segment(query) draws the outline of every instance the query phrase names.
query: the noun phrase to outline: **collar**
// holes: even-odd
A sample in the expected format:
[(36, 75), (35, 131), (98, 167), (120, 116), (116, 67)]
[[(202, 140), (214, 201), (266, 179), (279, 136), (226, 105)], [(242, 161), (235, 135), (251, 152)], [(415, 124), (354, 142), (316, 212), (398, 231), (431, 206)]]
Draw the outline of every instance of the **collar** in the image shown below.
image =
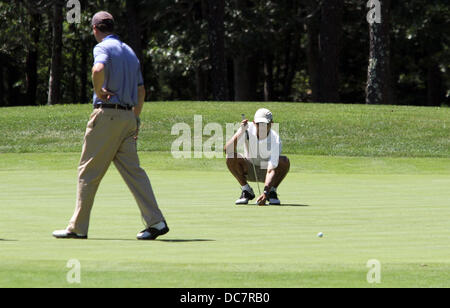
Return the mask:
[(111, 34), (107, 36), (102, 40), (104, 41), (110, 39), (114, 39), (119, 40), (119, 37), (117, 35)]

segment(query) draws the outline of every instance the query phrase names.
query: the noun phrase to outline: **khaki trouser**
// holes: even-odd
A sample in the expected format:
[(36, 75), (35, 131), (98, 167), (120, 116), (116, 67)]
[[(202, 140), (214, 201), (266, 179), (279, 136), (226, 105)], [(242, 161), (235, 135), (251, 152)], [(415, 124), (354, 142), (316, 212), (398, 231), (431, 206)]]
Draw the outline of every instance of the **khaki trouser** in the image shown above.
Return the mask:
[(112, 162), (114, 163), (123, 178), (134, 196), (140, 209), (142, 216), (148, 227), (161, 222), (164, 218), (159, 208), (152, 189), (150, 181), (145, 171), (141, 168), (137, 152), (137, 146), (134, 138), (137, 127), (136, 118), (133, 111), (129, 111), (110, 109), (95, 109), (88, 123), (79, 168), (78, 187), (76, 209), (68, 227), (69, 231), (82, 235), (88, 235), (90, 215), (97, 190), (102, 179)]

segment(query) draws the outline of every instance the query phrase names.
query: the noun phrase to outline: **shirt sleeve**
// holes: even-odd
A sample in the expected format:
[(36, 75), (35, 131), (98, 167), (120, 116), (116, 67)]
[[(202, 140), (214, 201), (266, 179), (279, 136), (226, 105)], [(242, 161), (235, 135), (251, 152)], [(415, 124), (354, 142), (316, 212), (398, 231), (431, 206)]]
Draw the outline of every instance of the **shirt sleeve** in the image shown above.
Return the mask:
[(94, 49), (94, 65), (98, 63), (101, 63), (105, 65), (108, 63), (109, 59), (108, 53), (107, 52), (104, 48), (100, 46), (96, 46)]
[(271, 139), (271, 154), (270, 159), (268, 163), (268, 169), (272, 169), (273, 170), (277, 168), (279, 164), (279, 160), (281, 153), (281, 143), (279, 135), (275, 134), (272, 134)]
[(138, 86), (142, 86), (144, 85), (144, 81), (141, 69), (140, 68), (140, 63), (139, 65), (139, 69), (138, 67), (137, 74)]

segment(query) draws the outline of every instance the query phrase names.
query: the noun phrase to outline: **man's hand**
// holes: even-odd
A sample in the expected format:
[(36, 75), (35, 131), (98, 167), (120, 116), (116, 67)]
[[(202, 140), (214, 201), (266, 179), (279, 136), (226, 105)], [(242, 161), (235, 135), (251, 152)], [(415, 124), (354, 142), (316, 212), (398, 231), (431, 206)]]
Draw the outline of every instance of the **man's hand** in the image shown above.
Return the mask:
[(257, 204), (260, 206), (262, 206), (266, 205), (267, 198), (266, 194), (263, 193), (257, 200)]
[(245, 119), (241, 122), (241, 126), (242, 130), (238, 131), (226, 144), (224, 147), (224, 153), (226, 153), (226, 157), (229, 158), (237, 158), (237, 148), (238, 140), (241, 136), (240, 132), (242, 132), (242, 133), (247, 130), (249, 120)]
[(103, 87), (100, 91), (96, 92), (97, 97), (101, 100), (105, 102), (110, 100), (112, 96), (115, 96), (115, 94), (111, 92), (104, 88)]
[(92, 79), (94, 90), (97, 96), (101, 101), (105, 102), (111, 99), (111, 97), (115, 95), (114, 93), (108, 91), (107, 89), (103, 88), (104, 83), (105, 79), (105, 67), (103, 63), (98, 63), (93, 66), (92, 71)]
[(136, 141), (138, 140), (138, 136), (140, 131), (141, 123), (140, 117), (136, 117), (137, 125), (137, 127), (134, 139)]

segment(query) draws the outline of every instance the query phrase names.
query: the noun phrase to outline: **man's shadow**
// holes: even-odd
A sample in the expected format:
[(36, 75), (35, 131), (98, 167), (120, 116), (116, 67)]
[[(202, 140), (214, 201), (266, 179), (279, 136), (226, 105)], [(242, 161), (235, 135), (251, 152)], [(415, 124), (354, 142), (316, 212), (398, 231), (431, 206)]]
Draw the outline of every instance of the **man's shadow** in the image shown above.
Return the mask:
[[(209, 242), (214, 241), (216, 240), (208, 239), (157, 239), (156, 242), (160, 242), (179, 243), (200, 242)], [(153, 242), (151, 241), (139, 241), (135, 239), (121, 239), (103, 238), (92, 238), (88, 240), (95, 241), (124, 241), (143, 242)]]
[[(261, 207), (310, 207), (310, 205), (302, 204), (282, 204), (280, 205), (271, 205), (259, 206)], [(257, 204), (250, 204), (247, 206), (258, 206)]]
[(176, 243), (180, 243), (197, 242), (212, 242), (216, 240), (208, 239), (162, 239), (160, 240), (156, 240), (162, 242)]
[(280, 205), (272, 205), (270, 206), (277, 207), (310, 207), (310, 205), (300, 204), (282, 204)]

